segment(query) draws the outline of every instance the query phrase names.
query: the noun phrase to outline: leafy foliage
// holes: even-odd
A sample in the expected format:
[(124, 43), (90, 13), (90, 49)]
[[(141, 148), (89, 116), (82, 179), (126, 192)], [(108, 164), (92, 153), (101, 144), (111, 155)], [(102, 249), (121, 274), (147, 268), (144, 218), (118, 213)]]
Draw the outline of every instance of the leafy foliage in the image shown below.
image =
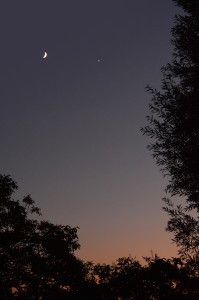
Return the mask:
[(174, 47), (173, 61), (165, 66), (162, 70), (163, 77), (162, 82), (161, 91), (147, 87), (147, 89), (152, 95), (152, 99), (150, 105), (151, 114), (148, 118), (149, 125), (141, 129), (143, 133), (149, 136), (152, 140), (149, 148), (152, 152), (159, 166), (161, 166), (164, 175), (169, 177), (169, 183), (167, 190), (173, 195), (182, 195), (186, 197), (188, 203), (199, 209), (199, 158), (198, 154), (199, 150), (199, 58), (199, 1), (187, 0), (189, 1), (173, 1), (182, 7), (188, 14), (176, 16), (174, 28), (172, 30), (172, 43)]
[(39, 208), (36, 207), (30, 195), (24, 197), (21, 202), (13, 199), (12, 195), (18, 187), (14, 181), (8, 176), (0, 175), (0, 299), (66, 299), (74, 300), (78, 299), (85, 300), (131, 300), (196, 299), (199, 295), (199, 276), (195, 271), (193, 265), (185, 263), (179, 259), (166, 260), (158, 257), (146, 258), (146, 266), (142, 266), (137, 260), (131, 257), (121, 258), (111, 265), (105, 264), (94, 264), (91, 262), (84, 263), (75, 257), (74, 252), (80, 247), (78, 242), (77, 233), (77, 228), (71, 228), (70, 226), (56, 225), (49, 222), (31, 218), (32, 214), (41, 215)]
[(79, 288), (84, 277), (84, 270), (83, 263), (74, 256), (74, 251), (80, 248), (78, 241), (77, 232), (77, 228), (72, 228), (69, 226), (55, 225), (47, 221), (39, 221), (28, 217), (34, 213), (40, 216), (40, 210), (34, 204), (34, 202), (29, 195), (24, 198), (21, 204), (19, 201), (12, 199), (12, 195), (18, 188), (15, 182), (8, 176), (0, 175), (0, 265), (1, 269), (0, 276), (0, 298), (6, 299), (14, 295), (21, 299), (30, 297), (34, 294), (34, 299), (38, 299), (41, 297), (49, 299), (50, 295), (64, 295)]
[[(147, 89), (152, 95), (152, 99), (149, 107), (151, 115), (147, 117), (148, 121), (148, 125), (141, 130), (152, 139), (148, 147), (152, 152), (164, 175), (168, 177), (169, 183), (166, 190), (172, 196), (183, 197), (182, 205), (175, 207), (170, 199), (166, 198), (164, 210), (169, 214), (170, 218), (168, 223), (167, 230), (173, 233), (174, 237), (173, 241), (179, 246), (179, 254), (188, 262), (194, 266), (195, 272), (199, 272), (199, 223), (198, 219), (199, 209), (199, 110), (199, 1), (195, 0), (173, 0), (173, 2), (184, 10), (184, 14), (175, 16), (175, 25), (172, 30), (172, 43), (174, 47), (173, 60), (162, 68), (163, 77), (162, 81), (161, 92), (148, 86)], [(185, 198), (185, 206), (183, 204)]]
[(99, 264), (95, 265), (91, 263), (88, 263), (89, 273), (93, 275), (88, 278), (87, 294), (87, 299), (110, 300), (152, 300), (185, 299), (190, 300), (197, 299), (199, 292), (198, 286), (199, 282), (198, 276), (193, 276), (191, 268), (185, 264), (178, 258), (166, 259), (160, 258), (156, 255), (153, 257), (145, 257), (146, 264), (145, 266), (141, 265), (136, 259), (129, 257), (119, 258), (116, 262), (111, 265), (103, 264)]

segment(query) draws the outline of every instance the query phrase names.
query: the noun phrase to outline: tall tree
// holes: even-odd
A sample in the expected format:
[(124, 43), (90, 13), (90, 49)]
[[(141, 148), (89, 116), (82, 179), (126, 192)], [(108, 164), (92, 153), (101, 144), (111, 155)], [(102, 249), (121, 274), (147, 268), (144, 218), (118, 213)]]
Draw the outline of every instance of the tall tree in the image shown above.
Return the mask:
[(83, 263), (75, 257), (74, 253), (79, 247), (77, 232), (77, 228), (72, 228), (69, 226), (55, 225), (46, 221), (40, 221), (31, 217), (32, 213), (40, 214), (40, 210), (34, 204), (34, 202), (29, 195), (23, 198), (21, 202), (12, 198), (13, 193), (18, 189), (17, 184), (12, 180), (10, 176), (0, 175), (0, 299), (11, 299), (17, 297), (20, 299), (73, 299), (71, 295), (77, 293), (83, 282), (85, 273)]
[[(152, 99), (149, 108), (151, 113), (148, 117), (148, 126), (142, 128), (143, 133), (147, 135), (151, 138), (151, 142), (148, 147), (152, 152), (164, 175), (168, 177), (169, 183), (166, 190), (172, 196), (182, 196), (186, 203), (185, 207), (179, 206), (175, 208), (169, 199), (165, 199), (166, 205), (165, 209), (170, 215), (170, 220), (168, 226), (168, 230), (174, 233), (174, 240), (181, 249), (181, 254), (199, 258), (199, 224), (198, 219), (186, 212), (191, 211), (195, 211), (197, 217), (199, 213), (199, 0), (172, 0), (177, 5), (184, 11), (175, 17), (175, 23), (172, 32), (172, 43), (174, 47), (173, 60), (161, 69), (163, 77), (160, 91), (147, 86), (148, 91), (152, 94)], [(190, 250), (190, 253), (186, 252)]]

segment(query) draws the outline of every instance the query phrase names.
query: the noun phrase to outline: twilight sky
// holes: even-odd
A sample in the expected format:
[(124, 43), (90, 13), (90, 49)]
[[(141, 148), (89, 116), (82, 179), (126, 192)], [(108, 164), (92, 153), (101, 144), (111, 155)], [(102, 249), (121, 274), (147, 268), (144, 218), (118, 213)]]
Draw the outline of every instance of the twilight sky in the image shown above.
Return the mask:
[[(145, 92), (145, 87), (148, 83), (158, 88), (161, 80), (160, 68), (170, 60), (172, 51), (170, 31), (176, 9), (170, 0), (33, 0), (7, 0), (0, 3), (0, 75), (1, 79), (0, 98), (0, 136), (1, 142), (0, 153), (1, 173), (10, 174), (20, 187), (17, 197), (30, 193), (38, 206), (42, 209), (44, 218), (56, 223), (80, 227), (78, 233), (82, 249), (76, 254), (82, 259), (109, 263), (120, 257), (131, 255), (140, 258), (151, 254), (151, 250), (161, 256), (168, 257), (176, 254), (175, 245), (171, 244), (171, 236), (165, 232), (167, 217), (161, 210), (162, 204), (161, 199), (164, 195), (164, 188), (166, 183), (146, 148), (148, 140), (140, 134), (140, 127), (145, 125), (150, 95)], [(47, 60), (42, 58), (44, 51), (48, 52)]]

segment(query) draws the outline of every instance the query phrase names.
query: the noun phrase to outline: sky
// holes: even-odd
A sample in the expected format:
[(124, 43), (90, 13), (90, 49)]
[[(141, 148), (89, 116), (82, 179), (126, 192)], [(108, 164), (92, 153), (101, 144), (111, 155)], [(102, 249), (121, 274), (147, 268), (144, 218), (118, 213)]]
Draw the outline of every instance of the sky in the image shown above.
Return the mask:
[[(156, 253), (162, 257), (170, 257), (176, 255), (176, 247), (171, 241), (172, 236), (165, 232), (167, 217), (161, 208), (163, 204), (161, 200), (167, 181), (162, 176), (146, 147), (149, 140), (141, 135), (140, 128), (146, 124), (150, 95), (144, 90), (147, 84), (159, 88), (161, 81), (161, 67), (171, 60), (172, 50), (170, 33), (176, 8), (170, 0), (163, 1), (155, 0), (41, 0), (7, 0), (0, 3), (0, 76), (1, 80), (0, 97), (0, 162), (2, 174), (9, 174), (19, 185), (18, 198), (30, 193), (43, 213), (43, 218), (55, 223), (77, 227), (81, 250), (75, 254), (83, 260), (104, 263), (110, 263), (121, 257), (130, 255), (138, 259)], [(49, 54), (46, 59), (42, 59), (45, 51)]]

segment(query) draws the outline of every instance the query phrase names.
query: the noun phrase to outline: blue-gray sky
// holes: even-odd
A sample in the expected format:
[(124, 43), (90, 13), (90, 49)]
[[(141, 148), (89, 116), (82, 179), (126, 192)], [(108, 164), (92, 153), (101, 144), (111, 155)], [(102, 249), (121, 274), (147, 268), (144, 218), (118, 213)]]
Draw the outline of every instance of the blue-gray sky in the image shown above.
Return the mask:
[[(162, 256), (170, 256), (175, 254), (175, 246), (171, 244), (171, 237), (165, 230), (167, 217), (161, 210), (165, 184), (157, 167), (146, 149), (147, 139), (140, 134), (140, 127), (144, 125), (150, 99), (150, 95), (145, 92), (145, 87), (148, 83), (158, 88), (161, 80), (160, 68), (171, 59), (172, 49), (170, 42), (170, 31), (176, 9), (170, 0), (139, 0), (41, 0), (28, 1), (24, 0), (7, 0), (0, 3), (0, 75), (1, 79), (0, 100), (0, 134), (1, 144), (0, 151), (1, 173), (10, 174), (19, 184), (19, 196), (30, 193), (38, 206), (42, 208), (43, 217), (53, 222), (80, 227), (79, 234), (81, 249), (77, 255), (86, 260), (92, 260), (96, 262), (111, 262), (117, 258), (131, 254), (139, 258), (150, 254), (151, 250)], [(48, 53), (47, 60), (42, 58), (44, 51)]]

